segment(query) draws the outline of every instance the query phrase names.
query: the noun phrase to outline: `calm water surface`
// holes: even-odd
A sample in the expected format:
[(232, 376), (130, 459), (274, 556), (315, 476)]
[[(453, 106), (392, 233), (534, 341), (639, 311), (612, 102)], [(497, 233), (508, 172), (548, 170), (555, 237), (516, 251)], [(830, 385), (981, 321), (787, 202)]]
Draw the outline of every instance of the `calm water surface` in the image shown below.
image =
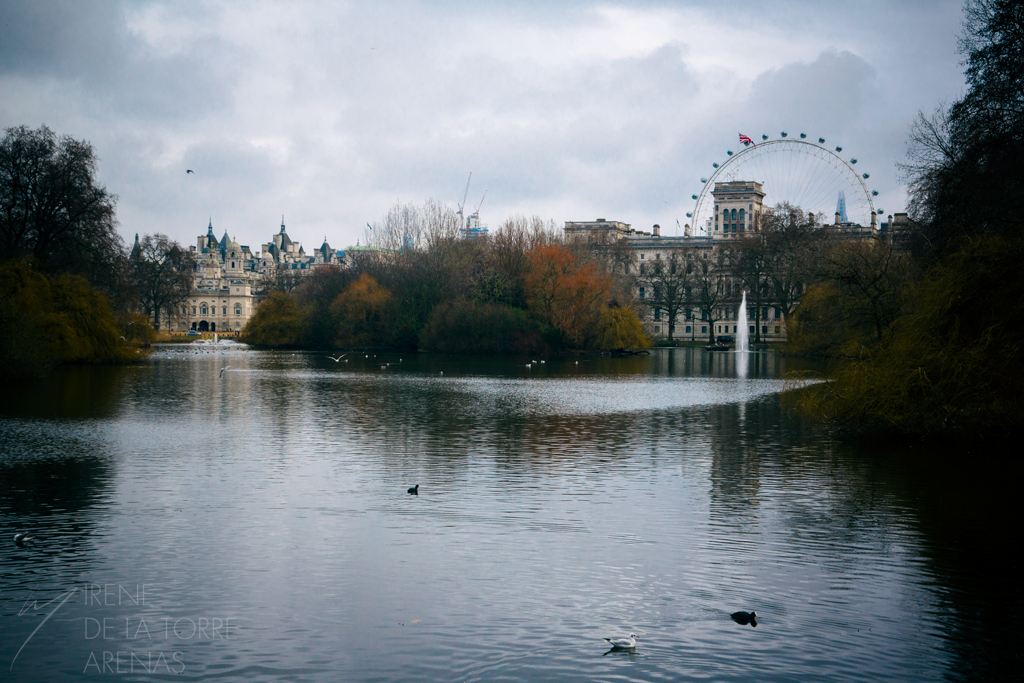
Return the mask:
[[(166, 347), (141, 367), (70, 368), (34, 385), (7, 387), (0, 408), (0, 524), (7, 540), (0, 562), (0, 666), (8, 680), (355, 680), (359, 681), (636, 680), (1006, 680), (1023, 663), (1016, 623), (1023, 608), (1015, 554), (1017, 473), (992, 469), (990, 454), (964, 448), (840, 443), (781, 410), (783, 373), (802, 367), (772, 355), (754, 355), (738, 369), (735, 355), (683, 349), (624, 359), (494, 359), (405, 354), (351, 354), (339, 364), (323, 355)], [(606, 652), (604, 636), (639, 634), (636, 652)], [(739, 609), (758, 611), (757, 628), (734, 623), (728, 614)], [(38, 539), (21, 548), (9, 539), (27, 529)]]

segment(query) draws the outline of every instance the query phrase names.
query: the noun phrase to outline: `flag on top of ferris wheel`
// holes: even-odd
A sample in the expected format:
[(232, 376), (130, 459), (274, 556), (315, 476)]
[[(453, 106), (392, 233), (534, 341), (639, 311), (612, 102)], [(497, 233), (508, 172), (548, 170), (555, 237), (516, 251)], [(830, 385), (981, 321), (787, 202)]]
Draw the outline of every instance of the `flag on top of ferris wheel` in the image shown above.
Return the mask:
[(756, 143), (749, 137), (739, 132), (739, 142), (743, 144), (750, 144), (756, 146)]

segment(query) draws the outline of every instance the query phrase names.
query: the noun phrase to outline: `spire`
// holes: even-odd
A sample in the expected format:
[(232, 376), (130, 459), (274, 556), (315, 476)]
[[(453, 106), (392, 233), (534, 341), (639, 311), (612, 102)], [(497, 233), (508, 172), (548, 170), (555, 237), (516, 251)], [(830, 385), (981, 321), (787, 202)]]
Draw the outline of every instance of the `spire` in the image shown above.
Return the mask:
[(212, 221), (212, 217), (211, 217), (209, 222), (208, 229), (208, 237), (213, 237)]
[(845, 192), (841, 189), (838, 194), (836, 212), (840, 216), (840, 221), (844, 223), (849, 221), (848, 220), (846, 209)]
[(281, 234), (285, 234), (285, 228), (284, 215), (282, 215), (281, 229), (280, 232)]

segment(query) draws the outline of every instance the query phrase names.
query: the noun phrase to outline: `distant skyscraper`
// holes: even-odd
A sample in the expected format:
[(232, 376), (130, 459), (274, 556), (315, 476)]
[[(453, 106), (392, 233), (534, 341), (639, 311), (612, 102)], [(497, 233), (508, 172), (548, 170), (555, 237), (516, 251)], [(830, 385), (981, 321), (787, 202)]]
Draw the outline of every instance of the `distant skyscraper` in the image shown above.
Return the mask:
[(848, 222), (847, 214), (846, 210), (845, 191), (839, 190), (836, 211), (840, 216), (840, 221), (844, 223)]

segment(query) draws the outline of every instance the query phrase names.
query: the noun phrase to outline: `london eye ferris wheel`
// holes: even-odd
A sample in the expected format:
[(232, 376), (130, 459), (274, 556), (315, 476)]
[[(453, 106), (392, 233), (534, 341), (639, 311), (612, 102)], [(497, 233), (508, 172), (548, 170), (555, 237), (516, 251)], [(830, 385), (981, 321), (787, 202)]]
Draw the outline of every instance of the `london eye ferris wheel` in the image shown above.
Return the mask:
[(700, 179), (703, 187), (691, 197), (696, 203), (692, 212), (686, 214), (692, 235), (707, 235), (708, 223), (714, 212), (714, 199), (712, 195), (716, 182), (753, 181), (760, 183), (765, 194), (763, 205), (768, 208), (785, 202), (809, 212), (830, 217), (824, 222), (830, 222), (836, 211), (841, 214), (841, 222), (872, 226), (874, 215), (882, 215), (882, 209), (876, 209), (872, 200), (879, 192), (868, 189), (869, 172), (859, 173), (855, 167), (858, 160), (854, 157), (847, 159), (842, 156), (842, 147), (827, 148), (824, 137), (812, 142), (803, 132), (792, 139), (783, 131), (780, 137), (771, 139), (766, 134), (757, 142), (741, 134), (739, 151), (727, 150), (725, 161), (712, 164), (713, 173)]

